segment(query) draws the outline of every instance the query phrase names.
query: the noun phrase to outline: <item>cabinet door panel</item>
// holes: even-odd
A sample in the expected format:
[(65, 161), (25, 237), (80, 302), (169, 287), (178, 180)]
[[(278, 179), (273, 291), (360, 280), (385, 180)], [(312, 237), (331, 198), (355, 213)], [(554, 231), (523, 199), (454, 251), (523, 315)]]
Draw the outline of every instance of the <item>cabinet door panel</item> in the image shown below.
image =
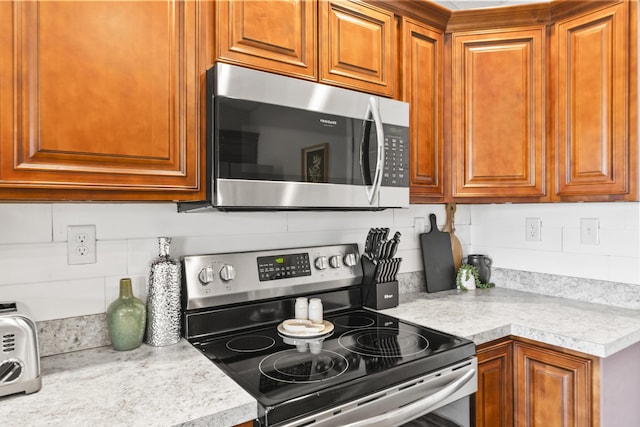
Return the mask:
[(444, 168), (443, 101), (442, 89), (443, 85), (443, 37), (441, 33), (407, 20), (404, 26), (404, 48), (405, 92), (404, 99), (410, 102), (410, 145), (410, 189), (411, 199), (415, 202), (434, 197), (444, 197)]
[(592, 360), (539, 347), (515, 342), (514, 347), (516, 369), (515, 370), (515, 381), (517, 389), (514, 407), (517, 415), (516, 426), (537, 427), (553, 426), (566, 427), (587, 427), (592, 425), (592, 385), (591, 381), (592, 365)]
[(309, 0), (277, 1), (264, 2), (248, 0), (216, 1), (217, 13), (217, 31), (218, 57), (224, 61), (240, 63), (262, 69), (316, 80), (317, 74), (316, 58), (317, 54), (317, 2)]
[[(191, 2), (158, 1), (154, 2), (15, 2), (11, 6), (3, 5), (2, 29), (5, 34), (0, 49), (3, 83), (0, 87), (0, 117), (5, 125), (0, 134), (0, 177), (3, 183), (43, 188), (131, 190), (168, 190), (195, 191), (199, 186), (200, 62), (197, 52), (199, 4)], [(177, 198), (168, 193), (164, 198)]]
[(395, 55), (393, 41), (394, 26), (392, 13), (363, 3), (337, 0), (320, 2), (320, 81), (388, 96), (393, 95), (394, 77), (393, 67)]
[(558, 96), (557, 169), (557, 195), (564, 196), (610, 194), (624, 194), (629, 192), (629, 170), (630, 164), (628, 134), (629, 77), (628, 55), (629, 49), (627, 3), (622, 3), (597, 12), (559, 23), (557, 27), (558, 60), (557, 71)]
[(512, 361), (513, 353), (511, 340), (478, 349), (478, 390), (476, 396), (476, 426), (481, 427), (511, 427), (513, 423), (513, 366)]
[(453, 35), (452, 116), (452, 146), (455, 165), (453, 196), (474, 197), (508, 196), (535, 197), (543, 196), (545, 192), (544, 157), (545, 153), (544, 136), (545, 127), (544, 98), (544, 28), (488, 34), (484, 33)]

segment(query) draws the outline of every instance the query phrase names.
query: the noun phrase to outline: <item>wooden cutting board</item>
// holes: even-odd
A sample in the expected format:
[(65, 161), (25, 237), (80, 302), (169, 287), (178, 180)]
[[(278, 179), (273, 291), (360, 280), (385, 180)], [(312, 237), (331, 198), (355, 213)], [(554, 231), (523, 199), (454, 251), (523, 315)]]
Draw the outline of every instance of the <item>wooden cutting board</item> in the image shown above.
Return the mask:
[(450, 233), (451, 245), (455, 271), (457, 272), (460, 267), (462, 263), (462, 249), (461, 244), (459, 240), (455, 234), (455, 228), (454, 223), (456, 208), (456, 204), (452, 202), (446, 204), (446, 222), (444, 227), (442, 231)]
[(429, 218), (431, 226), (429, 233), (423, 233), (419, 236), (421, 248), (426, 281), (427, 288), (427, 292), (436, 292), (445, 290), (456, 289), (454, 264), (451, 246), (451, 238), (449, 233), (441, 232), (437, 227), (435, 214), (430, 214)]

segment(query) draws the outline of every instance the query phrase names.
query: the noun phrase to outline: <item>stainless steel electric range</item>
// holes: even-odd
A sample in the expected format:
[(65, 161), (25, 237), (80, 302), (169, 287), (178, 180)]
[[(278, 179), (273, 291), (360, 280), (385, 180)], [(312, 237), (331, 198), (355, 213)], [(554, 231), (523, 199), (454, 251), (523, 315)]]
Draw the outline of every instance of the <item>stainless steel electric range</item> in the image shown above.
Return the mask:
[[(184, 257), (184, 335), (194, 346), (215, 363), (258, 401), (259, 418), (254, 421), (256, 426), (419, 426), (473, 426), (473, 398), (477, 388), (477, 366), (474, 342), (379, 313), (363, 306), (361, 293), (362, 271), (357, 244), (351, 244)], [(281, 322), (294, 317), (295, 299), (300, 296), (321, 298), (326, 329), (303, 334), (284, 329)]]

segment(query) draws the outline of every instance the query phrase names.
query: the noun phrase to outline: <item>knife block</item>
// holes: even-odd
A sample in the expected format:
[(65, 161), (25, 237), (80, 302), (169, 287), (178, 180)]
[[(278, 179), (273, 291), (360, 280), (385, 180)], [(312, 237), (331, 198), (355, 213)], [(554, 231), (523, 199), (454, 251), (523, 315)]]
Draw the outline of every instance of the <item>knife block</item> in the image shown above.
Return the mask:
[(367, 307), (378, 310), (396, 307), (399, 301), (398, 280), (386, 282), (376, 282), (375, 275), (377, 265), (368, 258), (369, 257), (361, 257), (363, 268), (362, 297), (362, 304)]

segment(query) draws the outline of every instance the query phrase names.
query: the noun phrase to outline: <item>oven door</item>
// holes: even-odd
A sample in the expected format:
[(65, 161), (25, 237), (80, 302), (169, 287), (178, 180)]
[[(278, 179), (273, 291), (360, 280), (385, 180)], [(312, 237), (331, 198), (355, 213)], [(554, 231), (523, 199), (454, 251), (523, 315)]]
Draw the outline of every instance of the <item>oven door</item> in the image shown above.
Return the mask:
[(394, 427), (399, 426), (422, 427), (470, 427), (475, 425), (472, 415), (472, 400), (477, 388), (477, 358), (472, 358), (441, 370), (375, 393), (365, 397), (295, 421), (284, 423), (283, 427), (299, 427), (311, 424), (315, 427)]
[(471, 408), (471, 402), (474, 398), (475, 394), (461, 398), (420, 417), (410, 421), (402, 425), (404, 427), (471, 427), (475, 425)]

